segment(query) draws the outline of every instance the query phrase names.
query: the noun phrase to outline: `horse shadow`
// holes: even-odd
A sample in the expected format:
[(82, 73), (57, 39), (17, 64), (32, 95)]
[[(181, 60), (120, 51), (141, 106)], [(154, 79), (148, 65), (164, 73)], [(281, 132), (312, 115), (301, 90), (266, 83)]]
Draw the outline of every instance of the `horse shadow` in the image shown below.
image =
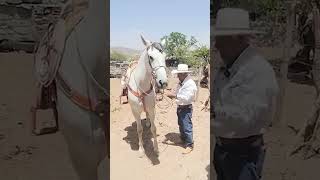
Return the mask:
[(181, 140), (180, 135), (179, 133), (169, 133), (165, 135), (165, 139), (166, 138), (162, 143), (169, 145), (175, 146), (184, 147), (184, 146)]
[[(158, 155), (154, 152), (153, 142), (152, 140), (153, 136), (151, 131), (150, 128), (147, 128), (144, 120), (142, 120), (143, 130), (143, 145), (145, 150), (145, 154), (152, 163), (153, 165), (157, 165), (161, 163), (160, 162)], [(137, 130), (137, 126), (136, 122), (133, 122), (131, 126), (126, 127), (124, 130), (127, 131), (127, 136), (122, 139), (127, 142), (130, 146), (132, 150), (137, 151), (139, 150), (138, 137)]]

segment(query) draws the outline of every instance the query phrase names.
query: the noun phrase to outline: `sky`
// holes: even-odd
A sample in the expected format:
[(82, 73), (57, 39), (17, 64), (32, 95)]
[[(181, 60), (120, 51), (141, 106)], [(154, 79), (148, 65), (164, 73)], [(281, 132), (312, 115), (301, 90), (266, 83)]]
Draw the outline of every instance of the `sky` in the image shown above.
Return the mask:
[(141, 32), (148, 40), (160, 42), (160, 38), (173, 32), (179, 32), (185, 34), (190, 40), (190, 36), (194, 36), (198, 40), (200, 44), (209, 46), (210, 38), (210, 0), (111, 0), (110, 3), (111, 8), (110, 17), (110, 43), (111, 47), (125, 47), (140, 50), (144, 48), (139, 35)]

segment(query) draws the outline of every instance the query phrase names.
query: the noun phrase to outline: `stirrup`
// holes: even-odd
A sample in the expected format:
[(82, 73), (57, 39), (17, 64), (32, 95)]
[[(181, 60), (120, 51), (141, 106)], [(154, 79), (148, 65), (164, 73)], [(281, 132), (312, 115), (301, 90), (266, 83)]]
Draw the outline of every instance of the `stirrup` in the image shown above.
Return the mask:
[(52, 127), (47, 127), (40, 129), (37, 128), (37, 111), (41, 109), (32, 106), (30, 110), (31, 114), (31, 133), (37, 136), (41, 135), (48, 134), (56, 133), (59, 129), (58, 121), (56, 116), (55, 113), (55, 109), (53, 108), (51, 108), (55, 117), (56, 126)]

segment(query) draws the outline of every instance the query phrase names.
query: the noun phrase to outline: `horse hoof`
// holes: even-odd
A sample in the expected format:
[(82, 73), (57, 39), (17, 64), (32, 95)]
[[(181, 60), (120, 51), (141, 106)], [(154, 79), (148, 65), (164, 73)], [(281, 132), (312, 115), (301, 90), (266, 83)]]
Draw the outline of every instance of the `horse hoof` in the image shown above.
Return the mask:
[(157, 150), (155, 150), (155, 153), (158, 158), (159, 155), (161, 153)]
[(144, 151), (140, 151), (139, 149), (139, 158), (143, 158), (145, 155)]
[(149, 120), (146, 120), (146, 125), (145, 123), (146, 127), (146, 128), (150, 128), (151, 126), (151, 124)]

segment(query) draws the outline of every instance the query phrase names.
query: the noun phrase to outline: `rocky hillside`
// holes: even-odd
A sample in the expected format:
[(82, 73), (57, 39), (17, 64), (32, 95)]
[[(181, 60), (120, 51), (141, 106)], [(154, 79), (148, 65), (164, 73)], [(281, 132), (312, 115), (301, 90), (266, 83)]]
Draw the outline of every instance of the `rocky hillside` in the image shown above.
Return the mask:
[(111, 47), (111, 52), (114, 52), (112, 51), (117, 52), (123, 54), (127, 56), (131, 56), (129, 57), (134, 56), (140, 54), (141, 50), (137, 50), (129, 48), (123, 47)]
[(66, 0), (0, 0), (0, 51), (23, 50), (27, 52), (32, 52), (34, 44), (36, 43), (43, 34), (46, 29), (47, 25), (51, 22), (55, 22), (58, 16), (61, 11), (61, 7)]

